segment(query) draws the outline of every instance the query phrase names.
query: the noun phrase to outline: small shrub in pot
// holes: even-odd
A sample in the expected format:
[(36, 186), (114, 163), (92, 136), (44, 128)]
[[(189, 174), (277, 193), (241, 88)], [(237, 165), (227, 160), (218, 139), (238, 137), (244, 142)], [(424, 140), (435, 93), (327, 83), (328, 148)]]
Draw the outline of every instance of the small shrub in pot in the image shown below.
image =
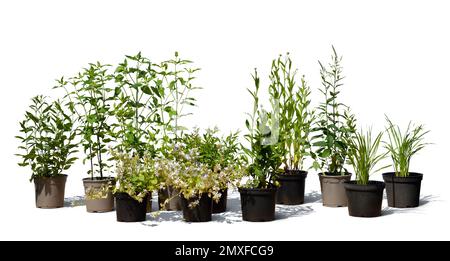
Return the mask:
[(116, 209), (117, 221), (122, 222), (132, 222), (145, 221), (146, 218), (148, 199), (151, 195), (152, 191), (157, 190), (160, 186), (161, 180), (157, 174), (156, 176), (155, 163), (153, 158), (147, 155), (141, 157), (138, 155), (131, 155), (127, 153), (116, 152), (112, 151), (113, 156), (116, 161), (117, 182), (114, 188), (114, 193), (116, 201)]
[[(156, 160), (156, 174), (164, 180), (162, 186), (175, 188), (178, 192), (180, 197), (184, 220), (190, 222), (206, 222), (212, 220), (212, 200), (218, 201), (220, 198), (219, 173), (210, 169), (206, 164), (200, 162), (200, 157), (198, 148), (194, 147), (189, 147), (184, 143), (180, 142), (173, 147), (172, 158), (162, 158)], [(163, 209), (167, 202), (162, 202)], [(166, 201), (170, 201), (169, 197)]]
[(421, 182), (424, 174), (409, 171), (410, 161), (413, 155), (414, 155), (425, 147), (428, 143), (424, 143), (424, 136), (429, 132), (425, 130), (423, 125), (413, 126), (409, 124), (405, 132), (402, 133), (399, 126), (394, 124), (388, 117), (386, 117), (388, 124), (387, 130), (389, 140), (385, 142), (385, 146), (388, 150), (392, 160), (395, 172), (383, 173), (383, 178), (386, 184), (386, 190), (388, 201), (388, 206), (400, 208), (415, 207), (419, 206)]
[(279, 128), (280, 141), (284, 146), (283, 164), (285, 172), (278, 175), (277, 180), (280, 185), (277, 190), (277, 203), (290, 205), (301, 204), (304, 202), (305, 179), (308, 171), (304, 170), (304, 161), (305, 157), (310, 155), (310, 133), (314, 117), (313, 113), (310, 109), (310, 102), (309, 95), (311, 93), (304, 76), (300, 80), (299, 85), (296, 81), (297, 69), (292, 69), (292, 62), (289, 53), (284, 57), (281, 56), (272, 62), (269, 91), (271, 99), (279, 100)]
[(247, 157), (248, 164), (245, 170), (245, 175), (247, 179), (239, 188), (243, 220), (248, 221), (270, 221), (275, 219), (276, 187), (275, 181), (278, 170), (282, 163), (283, 147), (279, 139), (279, 109), (277, 100), (271, 99), (272, 112), (268, 112), (258, 107), (260, 103), (258, 94), (260, 86), (260, 81), (256, 69), (252, 76), (255, 84), (255, 91), (248, 90), (253, 98), (253, 110), (246, 121), (246, 125), (248, 132), (245, 137), (250, 147), (242, 147)]
[(321, 68), (320, 72), (322, 83), (322, 87), (320, 91), (323, 95), (324, 100), (319, 106), (312, 137), (313, 145), (316, 149), (311, 153), (314, 159), (313, 168), (320, 171), (319, 176), (321, 187), (323, 205), (331, 207), (342, 207), (347, 206), (347, 199), (343, 183), (350, 180), (351, 174), (346, 170), (345, 165), (347, 158), (348, 150), (348, 146), (345, 141), (355, 133), (355, 118), (349, 111), (348, 107), (338, 100), (338, 95), (343, 84), (342, 67), (341, 65), (342, 57), (338, 56), (333, 46), (332, 62), (327, 66), (319, 62)]
[(34, 181), (35, 187), (35, 199), (36, 207), (41, 208), (55, 208), (64, 206), (64, 200), (65, 186), (67, 175), (63, 173), (68, 170), (77, 158), (71, 155), (77, 152), (76, 133), (73, 122), (72, 116), (67, 110), (59, 101), (47, 102), (45, 97), (40, 95), (32, 98), (32, 103), (25, 115), (25, 119), (20, 122), (22, 136), (16, 136), (21, 142), (19, 148), (22, 154), (15, 154), (23, 160), (18, 164), (23, 167), (30, 166), (32, 174), (30, 181)]
[(387, 153), (379, 153), (378, 150), (383, 133), (381, 131), (373, 141), (371, 129), (365, 133), (361, 130), (352, 137), (346, 140), (348, 148), (348, 159), (354, 170), (356, 175), (356, 181), (346, 181), (344, 184), (348, 200), (348, 210), (350, 216), (361, 217), (375, 217), (381, 215), (381, 210), (383, 194), (385, 183), (378, 181), (372, 181), (368, 179), (370, 175), (383, 169), (389, 166), (385, 166), (375, 170), (376, 165), (384, 158), (386, 157)]
[(75, 76), (66, 80), (63, 76), (58, 82), (57, 88), (64, 89), (66, 94), (64, 97), (69, 108), (77, 117), (77, 127), (83, 149), (85, 156), (83, 163), (89, 162), (89, 169), (87, 172), (90, 177), (82, 179), (85, 190), (86, 211), (90, 212), (105, 212), (114, 210), (114, 201), (111, 190), (115, 180), (108, 174), (110, 170), (109, 156), (107, 152), (108, 146), (113, 140), (111, 133), (111, 126), (109, 121), (112, 115), (112, 108), (116, 95), (112, 86), (112, 82), (113, 76), (109, 70), (111, 66), (99, 62), (92, 63)]

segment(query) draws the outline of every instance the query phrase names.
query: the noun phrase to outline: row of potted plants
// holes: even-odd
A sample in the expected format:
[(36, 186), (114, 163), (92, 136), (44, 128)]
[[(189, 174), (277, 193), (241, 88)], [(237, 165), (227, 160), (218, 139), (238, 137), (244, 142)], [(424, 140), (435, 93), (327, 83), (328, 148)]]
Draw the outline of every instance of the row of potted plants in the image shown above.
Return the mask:
[[(238, 131), (222, 137), (217, 128), (203, 131), (196, 129), (190, 131), (181, 125), (182, 118), (191, 114), (185, 109), (196, 104), (192, 92), (199, 88), (193, 84), (197, 68), (192, 68), (192, 61), (180, 59), (177, 52), (174, 58), (156, 64), (140, 54), (128, 56), (115, 67), (97, 62), (92, 64), (73, 77), (59, 79), (56, 88), (66, 91), (62, 99), (51, 102), (44, 96), (36, 96), (20, 124), (22, 135), (17, 137), (21, 142), (20, 166), (30, 166), (36, 190), (36, 206), (44, 208), (63, 207), (66, 172), (77, 159), (77, 153), (84, 153), (83, 163), (88, 163), (89, 178), (83, 179), (87, 212), (104, 212), (116, 209), (118, 221), (143, 221), (151, 208), (150, 201), (153, 190), (158, 192), (158, 203), (160, 210), (182, 210), (186, 221), (210, 221), (212, 213), (226, 212), (227, 191), (231, 187), (239, 187), (243, 219), (250, 221), (267, 221), (275, 219), (275, 204), (295, 205), (304, 203), (305, 179), (308, 173), (304, 161), (310, 157), (313, 161), (312, 168), (319, 172), (323, 205), (332, 207), (349, 206), (349, 214), (353, 216), (380, 216), (383, 191), (386, 184), (389, 207), (414, 207), (419, 205), (421, 174), (408, 172), (411, 157), (425, 146), (423, 138), (426, 133), (422, 125), (408, 127), (405, 133), (387, 118), (385, 153), (378, 153), (383, 133), (379, 133), (373, 140), (371, 131), (357, 131), (355, 116), (338, 99), (343, 80), (341, 60), (333, 47), (332, 61), (327, 66), (319, 62), (324, 101), (316, 108), (312, 108), (310, 97), (311, 92), (304, 75), (298, 81), (298, 70), (294, 68), (289, 54), (273, 59), (269, 79), (269, 109), (264, 108), (260, 99), (260, 79), (256, 68), (253, 74), (254, 90), (248, 90), (253, 99), (253, 108), (246, 121), (245, 143), (240, 144)], [(385, 182), (369, 181), (369, 175), (387, 167), (375, 169), (376, 165), (388, 155), (392, 158), (395, 172), (382, 174)], [(345, 167), (349, 165), (353, 167), (356, 179), (351, 181), (351, 173)]]

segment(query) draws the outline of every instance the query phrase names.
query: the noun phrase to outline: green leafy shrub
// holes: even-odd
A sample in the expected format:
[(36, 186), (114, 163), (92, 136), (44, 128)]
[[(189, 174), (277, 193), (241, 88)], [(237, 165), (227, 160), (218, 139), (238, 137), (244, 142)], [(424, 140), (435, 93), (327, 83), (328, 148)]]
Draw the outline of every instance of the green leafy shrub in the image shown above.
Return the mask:
[(59, 101), (47, 102), (45, 97), (41, 95), (32, 98), (32, 103), (25, 114), (25, 119), (20, 122), (20, 128), (21, 136), (16, 136), (21, 142), (19, 148), (22, 154), (15, 154), (23, 160), (18, 164), (21, 166), (30, 166), (32, 171), (31, 180), (38, 177), (52, 177), (60, 175), (71, 167), (77, 158), (71, 155), (77, 152), (76, 133), (73, 122), (72, 115), (66, 111)]

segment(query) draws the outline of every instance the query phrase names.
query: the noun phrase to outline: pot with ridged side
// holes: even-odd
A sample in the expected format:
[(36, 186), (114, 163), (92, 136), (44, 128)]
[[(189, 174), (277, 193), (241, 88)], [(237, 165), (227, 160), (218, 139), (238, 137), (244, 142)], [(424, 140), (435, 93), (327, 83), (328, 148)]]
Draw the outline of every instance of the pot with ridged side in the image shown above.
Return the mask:
[(402, 208), (419, 207), (420, 197), (421, 182), (423, 178), (423, 174), (412, 172), (410, 172), (408, 176), (404, 177), (400, 177), (396, 176), (394, 172), (383, 173), (383, 178), (386, 185), (386, 191), (388, 203), (389, 207)]
[(307, 171), (297, 170), (285, 170), (284, 174), (280, 174), (277, 176), (277, 180), (280, 185), (277, 189), (276, 198), (276, 204), (292, 205), (296, 205), (303, 204), (304, 202), (305, 180), (307, 175)]
[(56, 208), (63, 207), (64, 205), (65, 186), (67, 178), (67, 175), (56, 175), (58, 176), (46, 177), (34, 177), (35, 191), (35, 203), (37, 208)]
[(346, 181), (344, 184), (348, 201), (348, 210), (350, 216), (359, 217), (374, 217), (381, 216), (383, 193), (385, 186), (384, 182), (376, 181), (371, 181), (366, 185), (357, 184), (357, 181)]
[(242, 216), (245, 221), (261, 222), (264, 221), (271, 221), (275, 219), (275, 212), (276, 194), (277, 188), (239, 188), (241, 200)]
[(344, 186), (344, 182), (350, 181), (351, 177), (351, 173), (343, 175), (339, 174), (338, 175), (327, 172), (325, 173), (319, 173), (320, 184), (321, 188), (323, 205), (329, 207), (347, 207), (347, 199), (346, 192)]

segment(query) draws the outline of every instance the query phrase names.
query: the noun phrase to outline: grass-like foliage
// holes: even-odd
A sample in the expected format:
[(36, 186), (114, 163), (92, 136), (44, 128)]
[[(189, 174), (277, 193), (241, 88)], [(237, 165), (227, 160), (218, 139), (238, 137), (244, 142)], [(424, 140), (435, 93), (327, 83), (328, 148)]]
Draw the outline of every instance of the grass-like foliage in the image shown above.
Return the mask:
[(311, 92), (304, 76), (301, 77), (300, 82), (297, 82), (297, 76), (298, 70), (292, 67), (292, 61), (288, 53), (285, 57), (279, 55), (278, 59), (273, 60), (270, 77), (271, 82), (269, 88), (269, 93), (272, 99), (279, 101), (280, 113), (279, 119), (280, 123), (280, 140), (284, 145), (284, 153), (283, 160), (284, 168), (298, 170), (303, 169), (303, 164), (305, 157), (310, 155), (310, 142), (309, 138), (312, 124), (314, 119), (313, 112), (310, 108), (310, 101), (309, 96)]
[(390, 166), (384, 166), (374, 171), (375, 166), (384, 158), (387, 156), (387, 152), (383, 153), (378, 153), (379, 146), (384, 132), (380, 132), (373, 140), (371, 128), (368, 131), (364, 133), (362, 130), (359, 132), (355, 133), (354, 137), (350, 138), (346, 141), (348, 148), (348, 160), (354, 169), (356, 176), (357, 184), (366, 185), (368, 184), (370, 175)]
[(387, 129), (389, 140), (388, 142), (385, 142), (385, 147), (389, 152), (392, 159), (395, 171), (395, 175), (399, 177), (409, 177), (409, 169), (411, 157), (422, 149), (430, 143), (424, 143), (424, 137), (429, 131), (425, 130), (423, 125), (413, 126), (410, 121), (405, 132), (402, 132), (399, 126), (395, 124), (386, 116), (386, 118), (388, 125)]

